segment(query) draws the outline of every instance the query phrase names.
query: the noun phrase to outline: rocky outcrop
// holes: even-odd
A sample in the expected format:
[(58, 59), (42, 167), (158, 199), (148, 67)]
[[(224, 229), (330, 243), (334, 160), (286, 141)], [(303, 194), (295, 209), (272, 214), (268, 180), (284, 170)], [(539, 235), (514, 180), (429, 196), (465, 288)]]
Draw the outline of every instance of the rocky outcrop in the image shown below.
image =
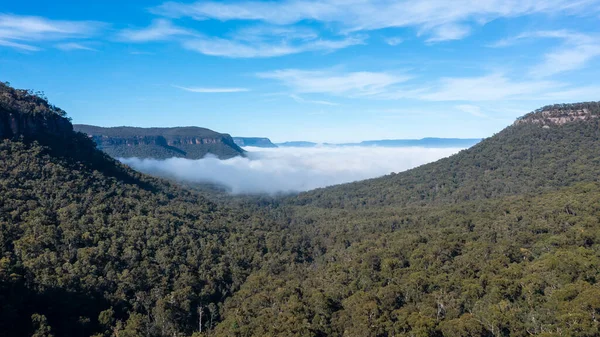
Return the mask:
[(553, 125), (563, 125), (568, 123), (594, 120), (598, 118), (600, 114), (600, 106), (599, 102), (587, 102), (589, 103), (565, 104), (560, 104), (543, 107), (516, 120), (515, 125), (523, 124), (527, 123), (540, 125), (544, 127), (549, 127)]
[(68, 119), (55, 114), (27, 114), (12, 112), (4, 108), (0, 108), (0, 138), (16, 138), (21, 137), (30, 138), (37, 137), (42, 134), (63, 137), (67, 137), (72, 134), (73, 128)]
[(177, 138), (169, 137), (169, 139), (163, 136), (139, 136), (119, 137), (100, 135), (92, 135), (90, 136), (100, 147), (105, 146), (115, 146), (124, 145), (128, 146), (147, 145), (172, 146), (189, 145), (221, 144), (229, 145), (234, 144), (233, 140), (229, 139), (226, 137), (207, 138), (189, 137), (181, 137)]

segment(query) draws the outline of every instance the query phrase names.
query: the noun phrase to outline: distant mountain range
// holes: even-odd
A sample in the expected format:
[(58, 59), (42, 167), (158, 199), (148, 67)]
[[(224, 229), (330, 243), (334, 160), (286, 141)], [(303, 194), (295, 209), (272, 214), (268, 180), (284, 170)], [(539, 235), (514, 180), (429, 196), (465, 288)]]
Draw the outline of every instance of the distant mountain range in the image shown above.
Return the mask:
[(450, 138), (424, 138), (420, 139), (407, 139), (385, 140), (376, 140), (366, 141), (356, 144), (343, 144), (346, 145), (372, 146), (391, 147), (429, 147), (433, 148), (456, 147), (470, 147), (480, 142), (481, 138), (472, 139)]
[(101, 127), (89, 125), (75, 124), (73, 130), (88, 134), (98, 146), (98, 148), (115, 158), (126, 158), (130, 157), (164, 159), (172, 157), (180, 157), (192, 159), (201, 159), (207, 154), (212, 154), (222, 159), (226, 159), (237, 156), (244, 156), (245, 151), (241, 147), (253, 147), (266, 148), (289, 147), (303, 148), (321, 146), (351, 146), (406, 147), (447, 148), (468, 148), (480, 142), (480, 138), (446, 138), (398, 139), (371, 140), (354, 143), (320, 143), (305, 141), (291, 141), (279, 143), (273, 143), (268, 137), (234, 137), (201, 127), (144, 128), (134, 127)]
[(290, 142), (277, 143), (275, 144), (279, 147), (314, 147), (320, 144), (312, 142), (304, 141), (288, 141)]
[(234, 140), (235, 144), (241, 147), (252, 146), (252, 147), (275, 148), (278, 146), (274, 144), (273, 144), (269, 138), (259, 137), (233, 137), (233, 142)]
[(85, 133), (97, 144), (98, 148), (115, 158), (126, 158), (130, 157), (162, 159), (177, 157), (192, 159), (199, 159), (209, 154), (214, 155), (221, 159), (231, 158), (237, 156), (244, 156), (245, 151), (236, 144), (230, 135), (219, 133), (209, 129), (197, 127), (149, 128), (129, 127), (102, 127), (77, 124), (72, 126), (75, 131)]
[(470, 147), (480, 142), (482, 140), (478, 138), (470, 138), (466, 139), (456, 138), (425, 138), (421, 139), (396, 139), (376, 140), (372, 140), (355, 143), (321, 143), (302, 141), (293, 141), (281, 143), (277, 143), (276, 145), (282, 147), (313, 147), (321, 145), (328, 146), (368, 146), (391, 147), (418, 147), (441, 148), (447, 148), (451, 147), (464, 148)]

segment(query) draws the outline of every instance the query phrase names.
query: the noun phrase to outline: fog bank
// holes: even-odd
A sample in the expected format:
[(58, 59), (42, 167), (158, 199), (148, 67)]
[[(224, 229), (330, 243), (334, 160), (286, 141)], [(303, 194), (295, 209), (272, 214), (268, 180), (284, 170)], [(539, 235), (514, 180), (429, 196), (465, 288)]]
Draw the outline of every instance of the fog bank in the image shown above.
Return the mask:
[(296, 192), (343, 183), (377, 177), (394, 172), (400, 172), (453, 154), (461, 150), (456, 148), (422, 148), (418, 147), (396, 148), (374, 147), (343, 147), (328, 146), (308, 148), (259, 148), (247, 147), (247, 158), (237, 157), (226, 160), (220, 160), (215, 157), (208, 157), (198, 160), (175, 158), (163, 160), (128, 158), (120, 161), (138, 170), (150, 174), (169, 177), (191, 182), (205, 182), (223, 185), (234, 194), (247, 193), (279, 193)]

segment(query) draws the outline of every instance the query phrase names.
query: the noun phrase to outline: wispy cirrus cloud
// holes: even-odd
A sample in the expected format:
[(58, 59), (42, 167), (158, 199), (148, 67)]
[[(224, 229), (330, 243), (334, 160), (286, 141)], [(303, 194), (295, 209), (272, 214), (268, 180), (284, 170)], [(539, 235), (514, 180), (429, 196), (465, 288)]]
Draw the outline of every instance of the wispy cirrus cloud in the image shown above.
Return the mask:
[(208, 36), (199, 32), (174, 25), (171, 21), (163, 19), (157, 19), (149, 27), (136, 29), (126, 29), (118, 33), (119, 39), (132, 42), (171, 41), (175, 41), (179, 43), (186, 49), (198, 52), (207, 55), (234, 58), (262, 58), (275, 57), (306, 52), (316, 51), (328, 52), (364, 43), (365, 36), (347, 36), (336, 39), (324, 39), (312, 30), (287, 27), (260, 26), (241, 29), (226, 37)]
[(46, 41), (65, 41), (75, 39), (83, 39), (92, 37), (99, 33), (107, 24), (91, 21), (78, 21), (52, 20), (47, 18), (35, 16), (24, 16), (9, 14), (0, 14), (0, 46), (9, 47), (29, 51), (37, 51), (42, 49), (39, 44)]
[(463, 104), (461, 105), (457, 105), (455, 108), (463, 112), (465, 112), (477, 117), (486, 118), (487, 118), (487, 114), (486, 116), (481, 110), (481, 107), (480, 107), (476, 105), (467, 104)]
[(342, 2), (334, 0), (319, 1), (309, 0), (288, 0), (279, 2), (261, 2), (257, 1), (223, 2), (202, 1), (193, 3), (167, 2), (150, 10), (154, 13), (170, 17), (190, 17), (197, 20), (215, 19), (222, 21), (238, 20), (259, 21), (277, 25), (291, 25), (307, 20), (339, 25), (341, 30), (350, 31), (362, 31), (395, 27), (412, 27), (425, 34), (430, 42), (458, 39), (467, 36), (470, 31), (470, 26), (482, 24), (498, 18), (509, 18), (541, 13), (546, 14), (560, 13), (570, 15), (587, 14), (591, 12), (598, 12), (597, 2), (593, 0), (533, 0), (529, 1), (515, 0), (458, 0), (454, 1), (436, 0), (411, 1), (407, 0), (391, 0), (375, 1), (361, 0), (349, 2)]
[(203, 37), (186, 41), (182, 44), (185, 48), (194, 51), (207, 55), (218, 56), (233, 58), (262, 58), (275, 57), (308, 52), (329, 52), (355, 45), (363, 44), (364, 39), (360, 37), (349, 37), (337, 40), (329, 40), (319, 39), (307, 41), (291, 42), (285, 41), (275, 42), (277, 41), (252, 43), (240, 40), (219, 38), (215, 37)]
[(459, 40), (469, 35), (471, 30), (469, 26), (457, 24), (446, 24), (434, 28), (431, 32), (431, 36), (425, 41), (430, 43), (437, 42), (455, 40)]
[(534, 76), (540, 77), (553, 75), (582, 68), (595, 58), (600, 57), (600, 36), (595, 36), (572, 32), (564, 31), (552, 31), (548, 32), (539, 32), (535, 35), (546, 38), (556, 38), (564, 40), (563, 46), (549, 52), (544, 55), (544, 60), (533, 68), (530, 73)]
[[(477, 76), (463, 77), (446, 77), (427, 81), (408, 75), (402, 75), (386, 72), (345, 72), (329, 70), (312, 70), (285, 69), (256, 74), (260, 78), (276, 80), (296, 93), (319, 94), (352, 98), (367, 98), (381, 100), (393, 100), (408, 99), (435, 102), (461, 102), (506, 101), (553, 100), (566, 101), (589, 100), (597, 99), (597, 94), (600, 90), (600, 86), (575, 86), (565, 82), (535, 79), (516, 79), (499, 72)], [(481, 117), (478, 111), (468, 104), (460, 105), (462, 111)]]
[(41, 50), (41, 48), (34, 46), (22, 43), (15, 42), (11, 41), (3, 40), (0, 39), (0, 46), (8, 47), (24, 51), (37, 51)]
[(190, 92), (199, 93), (227, 93), (246, 92), (251, 90), (246, 88), (232, 87), (223, 87), (219, 88), (215, 87), (188, 87), (173, 85), (173, 87), (186, 91)]
[(302, 40), (307, 41), (314, 40), (319, 38), (319, 33), (313, 29), (307, 27), (297, 26), (286, 26), (268, 25), (256, 25), (240, 28), (232, 34), (233, 38), (240, 41), (257, 42), (267, 42), (274, 38), (280, 40), (287, 41)]
[(500, 73), (486, 75), (475, 77), (451, 78), (442, 78), (433, 86), (429, 90), (418, 95), (418, 99), (434, 101), (489, 101), (507, 99), (530, 99), (536, 95), (563, 87), (560, 83), (549, 81), (523, 80), (524, 81), (513, 80)]
[(396, 46), (404, 42), (404, 39), (403, 39), (399, 37), (391, 37), (384, 39), (385, 43), (386, 43), (391, 46)]
[(155, 19), (151, 25), (145, 28), (140, 28), (136, 29), (132, 28), (122, 30), (117, 35), (120, 40), (131, 42), (141, 42), (162, 41), (169, 40), (176, 37), (197, 35), (195, 32), (173, 25), (169, 20), (161, 19)]
[(290, 94), (289, 97), (296, 101), (296, 102), (323, 105), (332, 106), (337, 106), (341, 104), (337, 103), (321, 100), (316, 100), (306, 99), (295, 94)]
[[(426, 101), (460, 101), (471, 102), (494, 101), (518, 101), (541, 100), (566, 101), (576, 101), (596, 99), (600, 86), (574, 86), (565, 82), (534, 79), (515, 79), (501, 73), (492, 73), (480, 76), (442, 78), (430, 83), (411, 86), (411, 90), (401, 90), (384, 92), (380, 97), (391, 99), (411, 98)], [(470, 109), (471, 114), (474, 109)]]
[(285, 69), (276, 71), (257, 73), (258, 78), (272, 79), (279, 81), (284, 85), (299, 93), (320, 93), (337, 95), (358, 96), (372, 96), (387, 91), (389, 87), (395, 84), (407, 81), (410, 77), (403, 75), (395, 75), (382, 72), (350, 72), (342, 73), (329, 70), (311, 70)]
[(529, 74), (535, 77), (543, 77), (550, 76), (565, 72), (583, 68), (591, 61), (600, 56), (600, 36), (565, 30), (545, 30), (539, 31), (525, 32), (513, 37), (502, 39), (489, 46), (494, 48), (509, 47), (515, 45), (522, 41), (538, 39), (558, 39), (563, 41), (562, 45), (543, 55), (543, 61), (532, 67)]
[(98, 50), (85, 45), (80, 43), (73, 42), (69, 42), (67, 43), (60, 43), (55, 45), (55, 47), (61, 50), (68, 51), (80, 50), (87, 51), (98, 51)]

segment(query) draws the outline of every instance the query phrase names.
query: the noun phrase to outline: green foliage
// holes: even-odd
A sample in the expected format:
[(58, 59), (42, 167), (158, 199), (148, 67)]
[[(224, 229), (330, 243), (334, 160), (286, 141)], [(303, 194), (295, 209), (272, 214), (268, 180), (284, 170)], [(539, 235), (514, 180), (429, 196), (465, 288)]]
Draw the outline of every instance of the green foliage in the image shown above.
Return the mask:
[(563, 104), (558, 104), (548, 105), (540, 108), (517, 119), (518, 121), (530, 119), (533, 117), (542, 116), (542, 112), (558, 112), (563, 114), (567, 114), (573, 111), (587, 110), (591, 115), (596, 116), (600, 116), (600, 102), (583, 102), (579, 103)]
[(223, 320), (217, 327), (217, 335), (313, 336), (317, 335), (382, 336), (520, 336), (562, 333), (569, 336), (594, 336), (600, 333), (597, 317), (600, 313), (598, 298), (600, 271), (600, 184), (590, 183), (533, 196), (507, 197), (445, 205), (404, 207), (384, 206), (350, 211), (299, 206), (285, 208), (294, 228), (310, 240), (304, 250), (304, 263), (280, 266), (274, 274), (272, 266), (266, 266), (251, 275), (238, 292), (225, 302)]
[[(9, 137), (0, 143), (0, 329), (7, 336), (279, 336), (600, 336), (600, 183), (596, 180), (600, 171), (600, 125), (593, 119), (545, 128), (533, 123), (519, 123), (453, 157), (388, 177), (314, 191), (287, 198), (251, 197), (232, 198), (204, 189), (201, 193), (135, 172), (96, 150), (92, 141), (81, 134), (65, 131), (60, 138), (33, 132), (34, 137)], [(29, 93), (7, 89), (11, 97), (0, 112), (45, 119), (44, 114), (55, 114), (45, 100)]]
[(53, 334), (51, 332), (51, 327), (47, 324), (47, 320), (45, 316), (43, 315), (37, 314), (33, 314), (31, 317), (32, 322), (35, 330), (33, 334), (32, 333), (32, 337), (53, 337)]
[(487, 138), (478, 144), (453, 156), (404, 172), (379, 178), (310, 191), (289, 200), (295, 204), (331, 208), (351, 209), (391, 205), (397, 206), (443, 204), (553, 190), (580, 182), (589, 182), (598, 181), (600, 173), (600, 121), (595, 119), (583, 122), (574, 122), (559, 126), (544, 128), (537, 124), (525, 123), (510, 126), (491, 138)]
[(16, 112), (23, 114), (44, 117), (55, 115), (65, 117), (67, 112), (49, 103), (43, 92), (36, 92), (31, 90), (17, 89), (12, 88), (8, 82), (0, 82), (0, 110), (6, 110)]
[(39, 144), (4, 140), (0, 145), (0, 223), (0, 298), (3, 307), (0, 326), (21, 336), (30, 324), (19, 318), (31, 316), (30, 310), (45, 314), (58, 335), (79, 334), (81, 316), (92, 319), (85, 329), (102, 332), (110, 322), (107, 309), (114, 308), (114, 321), (126, 322), (134, 312), (148, 317), (149, 330), (159, 334), (177, 331), (192, 333), (198, 325), (194, 309), (199, 304), (219, 303), (238, 289), (252, 269), (261, 266), (265, 252), (264, 235), (272, 226), (264, 219), (221, 207), (200, 196), (159, 180), (140, 175), (100, 155), (94, 169), (72, 157), (56, 156), (53, 151)]

